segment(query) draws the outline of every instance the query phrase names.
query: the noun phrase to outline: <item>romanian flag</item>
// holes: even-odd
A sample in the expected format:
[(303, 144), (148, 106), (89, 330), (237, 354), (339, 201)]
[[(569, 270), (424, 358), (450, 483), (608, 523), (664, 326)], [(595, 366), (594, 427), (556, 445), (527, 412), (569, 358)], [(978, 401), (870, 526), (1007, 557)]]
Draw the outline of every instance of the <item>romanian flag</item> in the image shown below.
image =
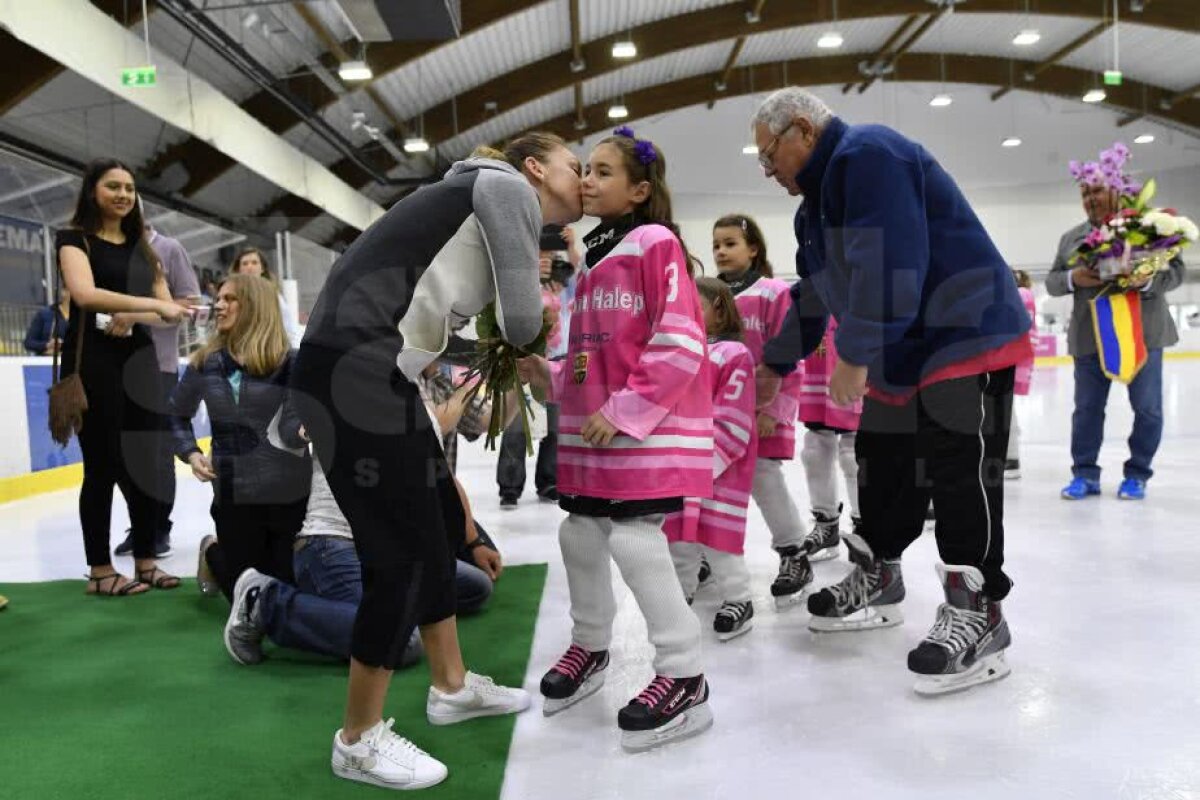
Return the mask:
[(1091, 301), (1093, 321), (1101, 369), (1111, 379), (1127, 384), (1131, 383), (1147, 360), (1147, 352), (1144, 340), (1141, 310), (1141, 294), (1137, 291), (1113, 291), (1101, 293)]

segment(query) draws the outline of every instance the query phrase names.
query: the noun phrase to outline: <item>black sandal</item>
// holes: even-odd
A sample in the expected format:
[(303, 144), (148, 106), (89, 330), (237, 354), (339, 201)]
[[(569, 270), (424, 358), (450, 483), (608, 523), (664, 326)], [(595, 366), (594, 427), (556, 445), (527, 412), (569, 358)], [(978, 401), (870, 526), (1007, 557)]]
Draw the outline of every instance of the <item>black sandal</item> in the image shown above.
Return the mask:
[(137, 578), (139, 582), (149, 585), (155, 589), (166, 590), (177, 589), (181, 584), (181, 579), (176, 576), (168, 574), (156, 566), (151, 568), (137, 571)]
[[(120, 580), (126, 577), (119, 573), (115, 572), (110, 574), (96, 577), (86, 575), (89, 585), (86, 595), (107, 597), (130, 596), (144, 593), (148, 588), (138, 592), (139, 587), (146, 587), (142, 581), (125, 579), (127, 581), (118, 587)], [(102, 587), (103, 581), (111, 581), (106, 590)]]

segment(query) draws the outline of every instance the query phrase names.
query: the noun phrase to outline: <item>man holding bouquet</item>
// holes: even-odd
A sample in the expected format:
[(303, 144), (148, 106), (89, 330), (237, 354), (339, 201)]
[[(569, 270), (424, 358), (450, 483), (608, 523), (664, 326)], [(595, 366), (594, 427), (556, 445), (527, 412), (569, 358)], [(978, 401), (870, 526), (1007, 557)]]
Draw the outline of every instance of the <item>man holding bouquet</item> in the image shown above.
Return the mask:
[[(1087, 221), (1065, 232), (1046, 283), (1050, 296), (1075, 295), (1068, 335), (1068, 353), (1074, 358), (1075, 406), (1072, 418), (1071, 450), (1073, 479), (1061, 492), (1063, 499), (1078, 500), (1100, 493), (1100, 468), (1097, 463), (1103, 437), (1105, 409), (1112, 378), (1103, 368), (1093, 317), (1093, 301), (1107, 289), (1112, 290), (1112, 281), (1102, 276), (1101, 271), (1076, 255), (1112, 215), (1119, 213), (1122, 193), (1138, 188), (1119, 173), (1119, 162), (1115, 171), (1094, 164), (1074, 169)], [(1163, 425), (1162, 402), (1162, 351), (1178, 341), (1178, 333), (1167, 307), (1166, 294), (1183, 283), (1185, 266), (1178, 254), (1170, 259), (1167, 268), (1148, 275), (1131, 275), (1124, 280), (1126, 290), (1139, 292), (1141, 330), (1129, 332), (1132, 337), (1140, 335), (1144, 348), (1144, 363), (1127, 386), (1135, 424), (1129, 437), (1130, 457), (1124, 464), (1124, 478), (1117, 492), (1120, 499), (1143, 500), (1147, 481), (1152, 475), (1151, 463), (1161, 440)]]

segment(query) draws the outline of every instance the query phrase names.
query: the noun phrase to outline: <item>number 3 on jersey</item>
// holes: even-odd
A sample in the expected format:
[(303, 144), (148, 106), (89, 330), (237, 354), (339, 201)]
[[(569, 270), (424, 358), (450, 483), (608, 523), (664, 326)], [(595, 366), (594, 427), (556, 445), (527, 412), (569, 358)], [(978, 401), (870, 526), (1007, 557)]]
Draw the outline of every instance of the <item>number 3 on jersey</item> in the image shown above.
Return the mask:
[(666, 273), (669, 284), (669, 289), (666, 302), (673, 302), (677, 299), (678, 293), (678, 266), (674, 261), (666, 267)]
[(733, 372), (729, 380), (729, 387), (723, 397), (728, 400), (734, 401), (738, 400), (744, 391), (747, 374), (745, 370), (738, 369)]

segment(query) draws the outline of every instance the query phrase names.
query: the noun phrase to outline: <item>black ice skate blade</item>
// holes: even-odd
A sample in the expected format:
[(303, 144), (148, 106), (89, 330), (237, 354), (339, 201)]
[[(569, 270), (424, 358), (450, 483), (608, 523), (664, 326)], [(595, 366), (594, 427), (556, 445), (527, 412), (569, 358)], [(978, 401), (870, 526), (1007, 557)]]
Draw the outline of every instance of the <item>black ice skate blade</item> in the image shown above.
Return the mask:
[(1007, 664), (1003, 651), (982, 659), (965, 672), (951, 675), (933, 675), (919, 676), (914, 686), (914, 693), (924, 697), (933, 697), (962, 692), (979, 685), (1000, 680), (1011, 674), (1011, 667)]
[(669, 723), (649, 731), (622, 731), (621, 747), (628, 753), (643, 753), (670, 744), (686, 740), (702, 733), (713, 725), (713, 715), (708, 703), (704, 702), (688, 710)]
[(824, 617), (813, 615), (810, 619), (808, 627), (811, 632), (822, 634), (873, 630), (897, 626), (903, 622), (903, 615), (898, 605), (870, 606), (866, 609), (843, 617)]
[(551, 717), (578, 703), (596, 693), (604, 685), (605, 675), (602, 671), (595, 674), (583, 683), (575, 693), (568, 697), (559, 699), (544, 698), (543, 709), (543, 717)]
[(728, 632), (716, 632), (717, 639), (722, 642), (729, 642), (749, 632), (753, 629), (753, 620), (749, 620), (739, 628)]

